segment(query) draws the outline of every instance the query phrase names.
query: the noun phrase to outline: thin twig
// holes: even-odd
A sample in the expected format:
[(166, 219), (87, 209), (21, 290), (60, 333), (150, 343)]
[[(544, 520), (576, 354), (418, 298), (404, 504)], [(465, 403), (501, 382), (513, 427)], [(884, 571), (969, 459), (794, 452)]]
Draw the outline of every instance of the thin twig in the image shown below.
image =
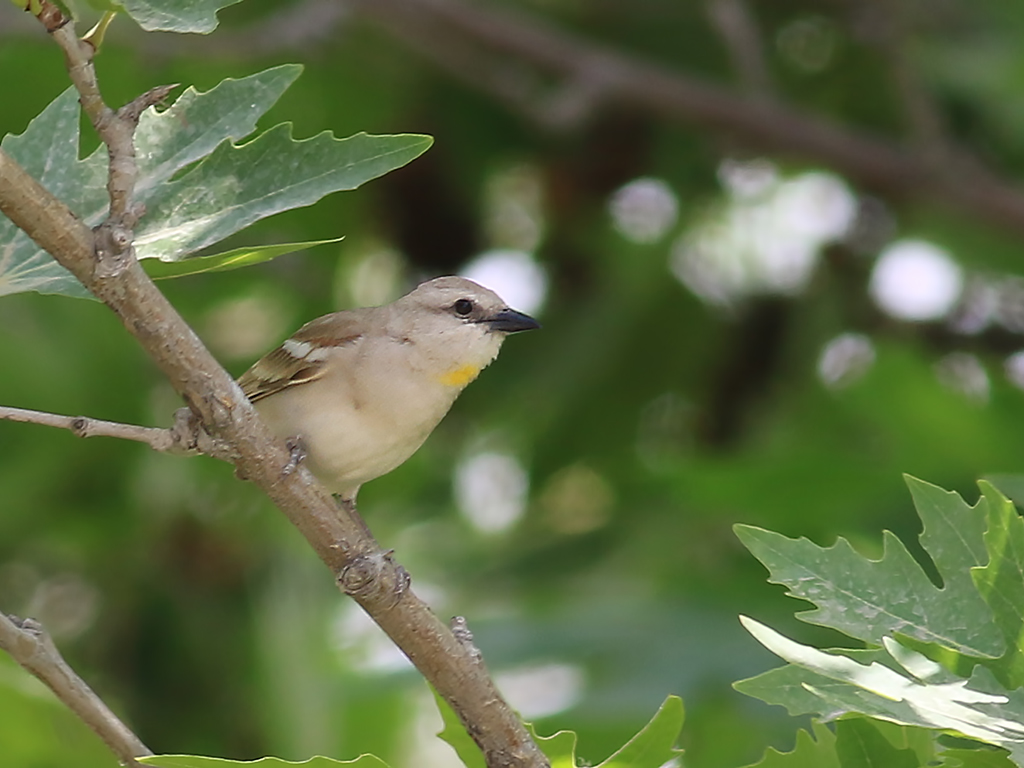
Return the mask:
[(124, 765), (143, 767), (133, 759), (153, 754), (139, 738), (109, 709), (103, 701), (74, 671), (62, 657), (49, 635), (39, 623), (32, 619), (20, 619), (0, 613), (0, 647), (24, 668), (45, 684), (50, 690), (103, 740)]
[(30, 423), (65, 429), (80, 437), (106, 436), (141, 442), (160, 452), (169, 452), (174, 445), (171, 430), (133, 425), (78, 416), (70, 416), (14, 407), (0, 406), (0, 420)]
[(200, 428), (188, 409), (180, 409), (176, 414), (176, 424), (170, 428), (147, 427), (80, 416), (71, 416), (7, 406), (0, 406), (0, 420), (36, 424), (69, 430), (78, 437), (84, 438), (102, 436), (122, 439), (144, 443), (155, 451), (183, 455), (205, 454), (230, 461), (232, 454), (219, 442), (215, 441)]
[(49, 0), (41, 0), (47, 31), (64, 52), (69, 76), (78, 93), (83, 110), (108, 150), (109, 162), (107, 189), (110, 202), (108, 217), (96, 228), (96, 270), (101, 275), (117, 275), (134, 257), (134, 228), (144, 212), (144, 206), (134, 204), (133, 198), (138, 169), (135, 160), (134, 134), (141, 113), (147, 108), (161, 102), (176, 85), (160, 86), (143, 94), (118, 110), (111, 109), (103, 99), (93, 64), (95, 49), (91, 40), (78, 39), (72, 23), (65, 19), (58, 23), (53, 20), (58, 12)]
[[(107, 106), (102, 97), (93, 64), (94, 48), (92, 43), (78, 38), (73, 24), (66, 18), (57, 24), (50, 22), (46, 24), (48, 32), (64, 52), (69, 76), (79, 95), (79, 100), (86, 115), (98, 132), (110, 155), (111, 165), (108, 180), (108, 192), (110, 196), (110, 216), (123, 217), (129, 213), (131, 192), (134, 185), (133, 142), (133, 126), (122, 124), (114, 110)], [(41, 0), (44, 16), (50, 18), (55, 15), (48, 0)]]

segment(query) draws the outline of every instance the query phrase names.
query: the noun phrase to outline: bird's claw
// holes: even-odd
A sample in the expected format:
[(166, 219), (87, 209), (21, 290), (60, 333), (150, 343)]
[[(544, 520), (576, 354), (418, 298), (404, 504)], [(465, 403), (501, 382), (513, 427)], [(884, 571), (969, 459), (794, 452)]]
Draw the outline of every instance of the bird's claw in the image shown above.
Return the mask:
[(299, 466), (307, 457), (307, 451), (303, 440), (300, 434), (292, 437), (287, 438), (285, 444), (289, 452), (289, 459), (282, 470), (282, 475), (287, 476), (295, 472)]

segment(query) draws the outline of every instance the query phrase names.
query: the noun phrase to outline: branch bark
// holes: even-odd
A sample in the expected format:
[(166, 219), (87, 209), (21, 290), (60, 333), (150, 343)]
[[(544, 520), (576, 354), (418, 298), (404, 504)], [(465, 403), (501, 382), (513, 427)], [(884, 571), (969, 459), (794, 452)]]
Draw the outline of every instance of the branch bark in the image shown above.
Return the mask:
[[(455, 711), (491, 767), (537, 768), (549, 765), (521, 722), (496, 689), (476, 648), (451, 632), (409, 588), (409, 576), (371, 536), (354, 510), (339, 507), (301, 464), (296, 470), (292, 455), (283, 442), (273, 438), (232, 377), (219, 364), (141, 268), (131, 253), (130, 227), (138, 213), (131, 204), (135, 149), (125, 146), (122, 124), (110, 138), (101, 131), (111, 156), (111, 216), (93, 232), (0, 148), (0, 210), (116, 313), (128, 331), (137, 339), (210, 435), (230, 447), (237, 473), (260, 487), (299, 530), (335, 576), (340, 589), (354, 598), (392, 639)], [(52, 15), (43, 20), (65, 51), (70, 68), (91, 69), (90, 54), (74, 36), (69, 24)], [(138, 101), (116, 113), (94, 103), (87, 112), (101, 120), (114, 119), (133, 126)], [(92, 74), (79, 72), (73, 78), (84, 98), (100, 97)], [(110, 236), (130, 238), (114, 243), (118, 251), (110, 251)], [(44, 14), (54, 14), (53, 6), (43, 0)]]
[(755, 18), (745, 0), (707, 0), (707, 11), (710, 20), (719, 33), (725, 46), (741, 87), (752, 99), (767, 99), (773, 96), (774, 88)]
[[(1024, 191), (985, 170), (963, 150), (950, 151), (942, 165), (890, 141), (850, 129), (777, 102), (748, 98), (688, 75), (637, 59), (556, 29), (522, 13), (454, 0), (351, 0), (364, 15), (470, 85), (489, 93), (482, 72), (501, 73), (516, 65), (527, 65), (571, 83), (588, 83), (590, 104), (632, 107), (668, 119), (694, 125), (760, 151), (795, 157), (828, 166), (870, 191), (892, 199), (918, 198), (931, 201), (1017, 234), (1024, 234)], [(463, 73), (449, 63), (448, 46), (466, 47), (490, 56), (490, 66)], [(545, 98), (537, 91), (534, 101)]]
[(859, 2), (849, 11), (867, 19), (860, 24), (869, 43), (874, 44), (888, 66), (896, 97), (904, 112), (904, 119), (912, 145), (921, 156), (933, 164), (945, 162), (951, 151), (951, 143), (941, 111), (926, 86), (912, 58), (913, 42), (911, 16), (905, 0), (870, 0), (866, 3)]
[(70, 416), (0, 405), (0, 420), (29, 423), (70, 430), (75, 436), (84, 438), (100, 436), (124, 439), (144, 443), (156, 451), (182, 455), (203, 454), (230, 461), (234, 455), (229, 446), (213, 439), (196, 421), (188, 409), (180, 409), (176, 414), (174, 427), (168, 428), (148, 427), (109, 421), (82, 416)]
[(47, 686), (67, 706), (101, 738), (124, 765), (142, 767), (134, 758), (153, 754), (131, 730), (118, 718), (65, 661), (42, 626), (32, 619), (20, 619), (0, 613), (0, 647)]

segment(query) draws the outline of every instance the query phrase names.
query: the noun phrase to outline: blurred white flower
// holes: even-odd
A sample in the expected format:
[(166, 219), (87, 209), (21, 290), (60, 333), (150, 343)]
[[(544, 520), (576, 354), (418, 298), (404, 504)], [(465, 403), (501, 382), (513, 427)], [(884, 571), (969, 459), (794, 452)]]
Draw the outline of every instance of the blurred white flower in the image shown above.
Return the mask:
[(516, 523), (525, 512), (529, 486), (528, 474), (519, 461), (512, 455), (489, 451), (483, 451), (469, 456), (456, 466), (454, 480), (456, 501), (463, 516), (478, 530), (484, 533), (496, 533), (506, 530)]
[(913, 321), (935, 320), (947, 316), (963, 290), (963, 275), (961, 269), (946, 251), (928, 242), (917, 240), (901, 240), (890, 245), (881, 253), (872, 271), (869, 288), (871, 296), (881, 309), (894, 318)]
[(626, 238), (636, 243), (653, 243), (661, 239), (676, 222), (678, 215), (678, 201), (675, 194), (666, 182), (653, 178), (639, 178), (628, 183), (618, 189), (611, 197), (609, 208), (615, 228)]
[(523, 251), (509, 250), (492, 250), (481, 254), (465, 265), (460, 274), (494, 291), (512, 308), (530, 314), (535, 313), (542, 307), (547, 293), (548, 279), (544, 270), (531, 255)]

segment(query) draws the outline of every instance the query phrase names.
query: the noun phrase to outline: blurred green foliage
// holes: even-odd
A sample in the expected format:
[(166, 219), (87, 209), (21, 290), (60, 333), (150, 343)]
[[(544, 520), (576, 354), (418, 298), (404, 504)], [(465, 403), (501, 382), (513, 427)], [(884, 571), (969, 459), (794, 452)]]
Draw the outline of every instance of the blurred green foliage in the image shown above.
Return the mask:
[[(795, 721), (730, 689), (729, 683), (775, 665), (735, 620), (742, 611), (805, 643), (835, 642), (835, 636), (792, 620), (793, 607), (729, 530), (739, 521), (830, 545), (839, 533), (874, 558), (883, 527), (910, 541), (919, 527), (900, 475), (906, 472), (972, 497), (975, 477), (1021, 471), (1024, 398), (1002, 368), (1007, 355), (1024, 346), (1013, 323), (901, 322), (881, 313), (867, 293), (873, 260), (890, 239), (913, 236), (946, 248), (972, 280), (1019, 280), (1021, 247), (1013, 234), (916, 198), (889, 199), (876, 190), (855, 190), (883, 213), (869, 243), (845, 236), (823, 247), (807, 285), (784, 294), (757, 291), (722, 306), (702, 300), (669, 269), (674, 242), (724, 199), (721, 162), (762, 157), (720, 132), (621, 106), (558, 129), (424, 60), (398, 39), (351, 10), (320, 20), (316, 4), (251, 0), (221, 12), (222, 27), (209, 38), (144, 35), (122, 19), (111, 28), (96, 65), (109, 103), (120, 104), (158, 83), (179, 82), (202, 89), (288, 61), (307, 69), (261, 124), (292, 121), (295, 135), (424, 132), (436, 145), (416, 162), (360, 190), (260, 222), (224, 247), (346, 236), (344, 241), (245, 270), (171, 280), (161, 287), (236, 374), (302, 322), (365, 297), (367, 283), (399, 292), (418, 278), (456, 271), (485, 249), (510, 246), (493, 221), (517, 172), (541, 189), (535, 255), (549, 278), (542, 333), (512, 339), (414, 458), (360, 493), (361, 510), (441, 615), (465, 615), (489, 664), (510, 687), (533, 670), (572, 672), (568, 710), (539, 716), (522, 705), (541, 733), (574, 728), (581, 758), (598, 761), (622, 745), (671, 693), (686, 699), (686, 764), (714, 768), (754, 763), (765, 748), (794, 749)], [(238, 758), (378, 755), (393, 765), (453, 765), (454, 756), (428, 735), (441, 727), (426, 687), (340, 597), (312, 553), (264, 499), (215, 461), (151, 455), (140, 446), (0, 421), (0, 610), (42, 619), (70, 661), (155, 750)], [(908, 67), (951, 137), (1007, 179), (1023, 172), (1024, 8), (998, 0), (929, 6), (906, 2), (900, 15), (879, 4), (748, 0), (765, 67), (779, 101), (914, 148), (899, 66)], [(0, 299), (0, 404), (148, 424), (167, 424), (179, 403), (109, 311), (93, 302), (21, 294)], [(606, 46), (729, 87), (738, 86), (727, 43), (710, 22), (706, 2), (561, 2), (505, 4)], [(12, 766), (115, 765), (91, 736), (6, 660), (0, 658), (0, 746)], [(61, 54), (31, 20), (6, 4), (0, 11), (0, 134), (19, 131), (67, 85)], [(506, 531), (485, 535), (461, 515), (453, 493), (454, 467), (483, 449), (516, 456), (530, 477), (525, 515)], [(633, 242), (614, 227), (608, 200), (622, 184), (656, 176), (674, 192), (680, 216), (671, 229), (649, 242)], [(828, 387), (817, 371), (824, 346), (849, 331), (869, 339), (874, 361), (859, 375)], [(817, 167), (811, 162), (772, 158), (784, 179)], [(882, 32), (896, 25), (900, 64)], [(581, 518), (572, 488), (588, 489)], [(83, 155), (97, 144), (89, 129)]]

